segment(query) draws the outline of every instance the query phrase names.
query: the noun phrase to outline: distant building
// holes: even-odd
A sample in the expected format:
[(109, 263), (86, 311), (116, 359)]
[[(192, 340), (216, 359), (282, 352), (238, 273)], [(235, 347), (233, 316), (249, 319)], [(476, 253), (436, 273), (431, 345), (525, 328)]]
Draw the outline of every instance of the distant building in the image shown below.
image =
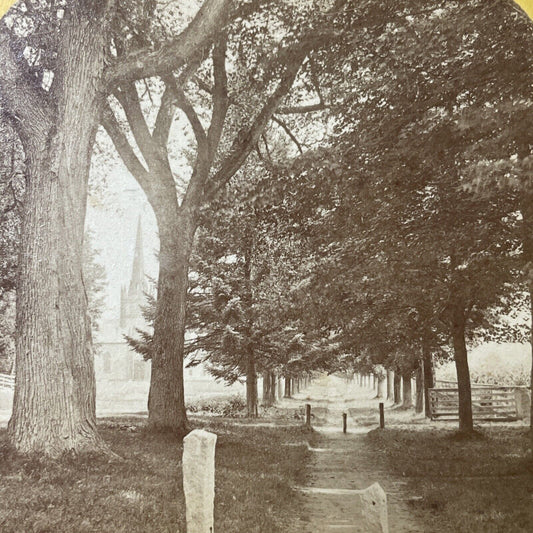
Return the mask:
[(122, 285), (120, 301), (120, 315), (117, 320), (109, 321), (101, 326), (96, 339), (95, 371), (97, 381), (110, 381), (114, 380), (123, 381), (150, 381), (150, 361), (146, 362), (141, 355), (132, 350), (127, 343), (124, 336), (135, 336), (137, 328), (145, 330), (150, 328), (144, 319), (142, 309), (146, 302), (146, 293), (148, 289), (145, 279), (142, 231), (141, 221), (139, 217), (137, 230), (131, 278), (128, 287)]
[[(101, 383), (110, 381), (148, 383), (150, 379), (151, 361), (144, 361), (142, 356), (129, 347), (124, 337), (126, 335), (133, 337), (137, 336), (137, 329), (148, 331), (151, 329), (143, 317), (142, 309), (146, 304), (146, 294), (149, 289), (146, 282), (144, 270), (144, 258), (141, 219), (139, 219), (136, 236), (134, 254), (129, 285), (121, 288), (119, 318), (102, 324), (95, 340), (95, 366), (96, 380)], [(238, 384), (227, 388), (222, 382), (217, 382), (207, 371), (203, 363), (195, 366), (184, 369), (184, 380), (185, 392), (187, 396), (201, 394), (219, 394), (223, 392), (239, 392), (243, 391), (243, 386)]]

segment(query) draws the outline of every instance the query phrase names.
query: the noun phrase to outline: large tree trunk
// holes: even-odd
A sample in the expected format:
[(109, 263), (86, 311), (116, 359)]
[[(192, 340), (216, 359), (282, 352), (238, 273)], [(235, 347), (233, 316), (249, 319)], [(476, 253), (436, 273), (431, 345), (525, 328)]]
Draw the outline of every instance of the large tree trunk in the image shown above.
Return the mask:
[(411, 375), (412, 374), (408, 373), (402, 376), (403, 388), (403, 399), (402, 408), (412, 408), (412, 388)]
[(95, 382), (90, 324), (87, 312), (87, 298), (82, 277), (82, 249), (90, 158), (98, 121), (102, 96), (100, 92), (104, 66), (105, 24), (93, 14), (76, 14), (75, 10), (71, 10), (62, 30), (58, 67), (55, 116), (31, 124), (32, 131), (21, 134), (27, 158), (28, 176), (21, 239), (17, 301), (16, 378), (13, 409), (8, 431), (10, 441), (20, 453), (40, 452), (54, 457), (67, 452), (95, 451), (106, 449), (96, 430), (95, 405)]
[(435, 384), (434, 377), (433, 359), (428, 341), (422, 341), (422, 350), (424, 385), (424, 402), (425, 416), (429, 419), (431, 415), (430, 398), (429, 390), (433, 388)]
[(401, 389), (401, 385), (402, 379), (400, 374), (397, 370), (394, 373), (393, 387), (394, 397), (394, 404), (399, 404), (402, 402)]
[(473, 431), (472, 405), (471, 402), (471, 387), (466, 345), (465, 336), (465, 317), (464, 310), (460, 303), (454, 302), (452, 313), (452, 332), (454, 352), (454, 357), (457, 375), (459, 402), (459, 428), (460, 432), (469, 433)]
[(173, 204), (174, 195), (164, 205), (154, 210), (157, 216), (160, 237), (158, 292), (154, 328), (151, 377), (148, 407), (148, 425), (153, 430), (164, 432), (168, 431), (184, 434), (188, 428), (185, 406), (183, 379), (184, 339), (185, 334), (189, 260), (195, 228), (191, 221), (177, 215), (177, 206)]

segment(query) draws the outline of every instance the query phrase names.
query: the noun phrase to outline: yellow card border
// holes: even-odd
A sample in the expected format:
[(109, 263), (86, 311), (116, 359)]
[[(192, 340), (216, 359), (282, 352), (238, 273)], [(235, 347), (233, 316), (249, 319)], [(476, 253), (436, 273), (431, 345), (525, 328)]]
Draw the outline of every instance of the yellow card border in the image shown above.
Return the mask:
[(0, 18), (5, 14), (12, 5), (16, 3), (17, 0), (0, 0)]

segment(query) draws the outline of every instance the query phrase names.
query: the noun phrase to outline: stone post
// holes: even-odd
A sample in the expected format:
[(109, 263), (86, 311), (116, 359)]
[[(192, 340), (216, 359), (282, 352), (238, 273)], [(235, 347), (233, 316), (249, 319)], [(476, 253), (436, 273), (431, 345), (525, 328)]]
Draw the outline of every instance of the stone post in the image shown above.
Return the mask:
[(388, 523), (387, 500), (385, 492), (378, 483), (375, 483), (360, 493), (361, 501), (363, 505), (362, 510), (362, 515), (361, 526), (363, 526), (363, 530), (369, 533), (389, 533)]
[(185, 496), (187, 533), (214, 533), (214, 498), (215, 476), (215, 447), (217, 438), (216, 434), (201, 430), (194, 430), (183, 439), (183, 487)]

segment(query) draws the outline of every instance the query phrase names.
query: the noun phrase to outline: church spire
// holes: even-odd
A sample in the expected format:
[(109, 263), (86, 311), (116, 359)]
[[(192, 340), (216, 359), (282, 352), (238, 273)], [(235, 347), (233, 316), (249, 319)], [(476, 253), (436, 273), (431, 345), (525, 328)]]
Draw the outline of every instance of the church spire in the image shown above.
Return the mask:
[(141, 218), (139, 215), (137, 229), (136, 240), (133, 263), (131, 281), (130, 279), (129, 293), (130, 297), (136, 294), (142, 294), (144, 287), (144, 271), (143, 250), (142, 231)]

